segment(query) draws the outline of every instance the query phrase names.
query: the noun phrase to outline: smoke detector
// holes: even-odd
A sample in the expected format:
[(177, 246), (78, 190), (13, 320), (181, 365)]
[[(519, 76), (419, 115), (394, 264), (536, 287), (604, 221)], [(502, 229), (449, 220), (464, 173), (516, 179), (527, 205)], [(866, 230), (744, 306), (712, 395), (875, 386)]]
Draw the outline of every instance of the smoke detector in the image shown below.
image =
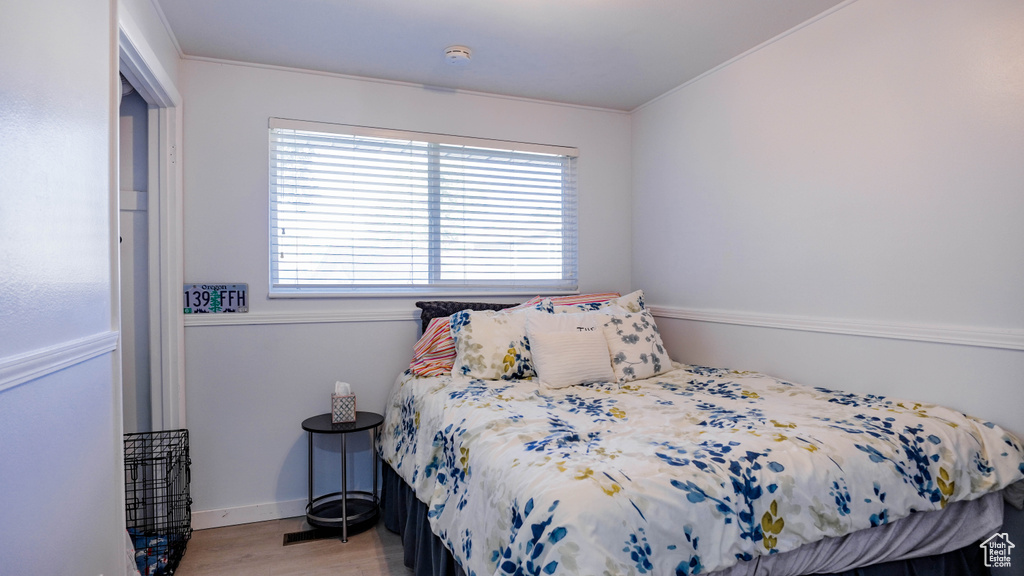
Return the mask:
[(445, 59), (449, 64), (457, 66), (463, 66), (468, 64), (471, 59), (471, 51), (468, 47), (459, 45), (454, 45), (446, 48), (444, 52)]

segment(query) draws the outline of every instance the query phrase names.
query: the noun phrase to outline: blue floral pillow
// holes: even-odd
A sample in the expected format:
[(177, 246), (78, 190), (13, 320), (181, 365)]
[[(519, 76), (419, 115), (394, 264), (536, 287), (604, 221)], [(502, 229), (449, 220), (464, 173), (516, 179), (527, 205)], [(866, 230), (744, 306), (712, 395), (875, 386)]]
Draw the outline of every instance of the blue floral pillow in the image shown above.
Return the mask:
[(611, 356), (612, 367), (618, 382), (625, 382), (652, 377), (672, 369), (672, 363), (665, 349), (653, 317), (647, 309), (636, 313), (619, 314), (611, 315), (604, 324), (603, 328)]
[(508, 312), (463, 310), (452, 315), (450, 321), (450, 331), (455, 344), (456, 357), (451, 374), (487, 380), (504, 380), (533, 378), (536, 374), (526, 332), (526, 315), (528, 310), (548, 310), (551, 306), (544, 301), (531, 308)]

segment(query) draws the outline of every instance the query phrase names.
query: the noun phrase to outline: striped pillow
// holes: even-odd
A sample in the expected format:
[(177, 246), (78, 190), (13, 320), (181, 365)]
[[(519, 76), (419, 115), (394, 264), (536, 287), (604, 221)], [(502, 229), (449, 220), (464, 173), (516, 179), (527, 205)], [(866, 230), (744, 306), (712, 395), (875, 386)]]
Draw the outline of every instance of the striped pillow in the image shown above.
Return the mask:
[[(615, 294), (603, 294), (585, 295), (591, 299), (585, 301), (568, 304), (561, 304), (552, 297), (552, 312), (557, 313), (572, 313), (598, 311), (610, 307), (618, 307), (630, 312), (639, 312), (645, 309), (642, 289), (622, 296)], [(606, 296), (612, 296), (609, 298), (600, 299)], [(577, 298), (583, 299), (584, 295)]]
[(567, 306), (606, 302), (614, 298), (618, 298), (620, 294), (616, 292), (611, 292), (607, 293), (603, 293), (585, 294), (549, 297), (554, 306)]
[(426, 377), (444, 375), (450, 373), (456, 357), (455, 344), (450, 334), (449, 317), (433, 318), (421, 337), (414, 346), (414, 357), (410, 365), (410, 370), (414, 375)]

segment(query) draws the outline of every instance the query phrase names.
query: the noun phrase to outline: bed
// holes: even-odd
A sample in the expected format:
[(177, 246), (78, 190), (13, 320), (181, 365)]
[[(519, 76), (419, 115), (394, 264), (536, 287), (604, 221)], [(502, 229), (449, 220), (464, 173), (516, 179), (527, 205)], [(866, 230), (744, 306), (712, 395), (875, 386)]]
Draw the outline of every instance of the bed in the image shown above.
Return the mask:
[[(543, 376), (484, 378), (456, 362), (450, 374), (419, 376), (409, 370), (399, 377), (389, 400), (378, 446), (392, 484), (387, 492), (404, 491), (425, 517), (401, 528), (451, 558), (417, 567), (417, 573), (514, 574), (802, 574), (843, 571), (862, 565), (944, 553), (969, 546), (1000, 528), (1005, 494), (1024, 488), (1024, 451), (1019, 440), (997, 426), (936, 405), (810, 387), (758, 373), (678, 364), (663, 356), (654, 376), (623, 377), (622, 366), (607, 379), (551, 387)], [(494, 356), (513, 377), (542, 364), (540, 351), (524, 338), (518, 343), (537, 358), (523, 358), (514, 341)], [(614, 338), (647, 316), (639, 298), (630, 306), (598, 318)], [(494, 316), (553, 312), (551, 301), (527, 304), (528, 312), (482, 312)], [(661, 342), (644, 344), (644, 334), (658, 331), (639, 325), (640, 345), (661, 349)], [(447, 318), (450, 327), (468, 320), (455, 314)], [(577, 305), (572, 314), (593, 309)]]

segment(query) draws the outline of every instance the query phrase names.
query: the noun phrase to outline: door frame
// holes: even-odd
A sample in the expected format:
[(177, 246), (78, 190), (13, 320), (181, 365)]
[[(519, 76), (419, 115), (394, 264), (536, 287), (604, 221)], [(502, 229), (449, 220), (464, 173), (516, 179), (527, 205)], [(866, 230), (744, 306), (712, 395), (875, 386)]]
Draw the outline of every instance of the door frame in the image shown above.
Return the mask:
[(182, 303), (183, 266), (182, 166), (179, 160), (182, 141), (182, 98), (173, 81), (161, 64), (138, 26), (128, 14), (121, 10), (118, 16), (119, 69), (149, 106), (148, 121), (148, 210), (151, 413), (153, 431), (186, 428), (184, 368), (184, 324)]

